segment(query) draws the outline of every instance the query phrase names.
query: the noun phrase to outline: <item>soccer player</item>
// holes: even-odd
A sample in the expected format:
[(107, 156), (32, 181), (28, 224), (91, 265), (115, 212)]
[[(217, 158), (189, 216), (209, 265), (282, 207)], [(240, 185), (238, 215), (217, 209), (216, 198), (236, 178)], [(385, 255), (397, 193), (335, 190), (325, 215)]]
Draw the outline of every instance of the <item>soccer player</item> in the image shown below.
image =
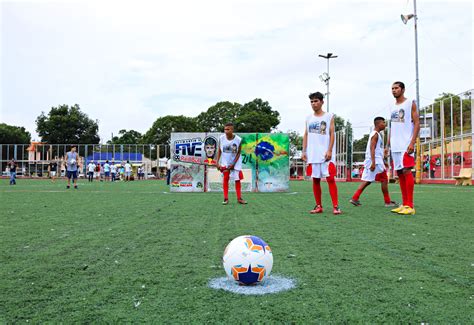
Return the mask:
[(79, 155), (76, 151), (76, 146), (73, 145), (70, 151), (66, 153), (66, 162), (65, 160), (67, 175), (67, 187), (65, 188), (69, 189), (70, 187), (71, 177), (73, 180), (74, 188), (77, 189), (77, 179)]
[(88, 180), (89, 182), (93, 182), (94, 174), (94, 172), (96, 168), (96, 166), (93, 161), (92, 162), (91, 160), (87, 166), (88, 176)]
[(49, 173), (51, 180), (52, 183), (56, 182), (55, 181), (57, 170), (58, 165), (57, 160), (57, 156), (56, 159), (51, 161), (50, 162), (48, 166)]
[(104, 173), (105, 181), (109, 181), (110, 173), (110, 165), (108, 160), (107, 159), (103, 167), (104, 171)]
[(238, 204), (247, 204), (247, 202), (242, 199), (241, 190), (241, 184), (240, 180), (243, 179), (242, 168), (241, 145), (241, 138), (233, 133), (234, 131), (234, 125), (231, 123), (226, 123), (224, 129), (225, 134), (220, 137), (219, 142), (219, 148), (216, 161), (217, 161), (217, 166), (223, 174), (223, 186), (224, 198), (223, 205), (227, 205), (229, 201), (228, 199), (229, 183), (231, 177), (235, 182), (235, 187)]
[(132, 168), (131, 165), (128, 160), (127, 161), (124, 167), (125, 171), (125, 181), (130, 181)]
[(303, 142), (303, 150), (302, 159), (308, 163), (313, 181), (313, 192), (316, 203), (315, 208), (309, 212), (312, 214), (323, 213), (320, 181), (322, 177), (326, 177), (333, 206), (333, 214), (338, 215), (342, 213), (338, 205), (338, 195), (337, 186), (335, 181), (336, 169), (334, 162), (335, 160), (335, 131), (334, 114), (323, 111), (322, 107), (324, 103), (322, 93), (316, 92), (309, 95), (311, 106), (313, 110), (313, 114), (307, 117)]
[(395, 103), (391, 109), (391, 120), (390, 133), (387, 144), (386, 153), (390, 150), (394, 168), (398, 175), (400, 188), (402, 195), (402, 205), (390, 211), (404, 215), (415, 215), (413, 193), (414, 195), (414, 178), (411, 169), (415, 166), (414, 151), (415, 143), (420, 129), (419, 118), (417, 107), (417, 103), (413, 100), (408, 99), (404, 96), (405, 86), (403, 82), (397, 81), (392, 84), (392, 94), (395, 99)]
[(376, 117), (374, 120), (374, 130), (370, 133), (366, 149), (364, 165), (364, 170), (361, 178), (362, 182), (350, 201), (355, 206), (360, 206), (361, 204), (359, 198), (365, 188), (375, 181), (380, 181), (385, 204), (386, 207), (392, 207), (397, 206), (396, 202), (391, 201), (388, 189), (388, 179), (384, 161), (384, 144), (382, 132), (386, 126), (384, 117)]
[(113, 160), (110, 167), (111, 173), (111, 182), (115, 182), (116, 180), (117, 167), (114, 162)]

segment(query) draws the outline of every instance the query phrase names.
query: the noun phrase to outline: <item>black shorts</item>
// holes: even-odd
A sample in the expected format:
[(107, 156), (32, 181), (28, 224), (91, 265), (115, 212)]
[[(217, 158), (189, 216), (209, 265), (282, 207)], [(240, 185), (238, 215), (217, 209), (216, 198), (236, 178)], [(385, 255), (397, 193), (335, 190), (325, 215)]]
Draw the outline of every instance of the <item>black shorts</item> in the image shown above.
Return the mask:
[(67, 178), (69, 179), (74, 178), (72, 179), (77, 179), (77, 171), (67, 171)]

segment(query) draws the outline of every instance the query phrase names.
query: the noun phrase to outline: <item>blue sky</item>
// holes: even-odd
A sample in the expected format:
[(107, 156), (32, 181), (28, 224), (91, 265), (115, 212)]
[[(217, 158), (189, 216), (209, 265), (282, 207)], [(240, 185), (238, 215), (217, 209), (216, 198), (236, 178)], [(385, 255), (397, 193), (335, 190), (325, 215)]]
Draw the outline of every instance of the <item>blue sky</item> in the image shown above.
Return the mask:
[[(309, 92), (327, 89), (317, 76), (326, 71), (326, 61), (316, 55), (332, 52), (340, 56), (330, 62), (331, 87), (330, 110), (352, 122), (358, 138), (367, 132), (374, 115), (388, 116), (388, 108), (393, 99), (390, 92), (391, 82), (401, 80), (407, 84), (407, 96), (415, 97), (414, 22), (403, 25), (399, 14), (413, 12), (413, 0), (343, 1), (302, 1), (249, 1), (43, 1), (0, 1), (1, 50), (0, 55), (0, 121), (14, 125), (24, 126), (35, 136), (35, 119), (40, 113), (60, 104), (78, 104), (92, 119), (98, 119), (102, 141), (106, 141), (121, 129), (132, 129), (145, 133), (156, 118), (170, 114), (197, 115), (219, 101), (247, 102), (259, 96), (281, 113), (280, 130), (303, 131), (304, 119), (311, 111), (307, 96)], [(471, 1), (434, 1), (418, 0), (420, 80), (421, 104), (427, 105), (442, 92), (459, 93), (473, 87), (473, 6)]]

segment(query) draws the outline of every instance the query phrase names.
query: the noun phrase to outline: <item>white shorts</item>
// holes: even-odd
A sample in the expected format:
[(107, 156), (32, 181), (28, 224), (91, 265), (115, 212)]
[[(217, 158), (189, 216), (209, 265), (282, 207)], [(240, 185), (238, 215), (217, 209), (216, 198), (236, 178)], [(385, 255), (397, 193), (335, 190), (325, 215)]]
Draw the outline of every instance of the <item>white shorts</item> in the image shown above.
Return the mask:
[(128, 177), (132, 176), (131, 175), (131, 172), (125, 172), (125, 176)]
[(312, 170), (311, 177), (314, 178), (322, 178), (327, 177), (329, 176), (329, 172), (328, 168), (329, 166), (329, 162), (324, 162), (322, 163), (313, 163), (311, 164)]
[(392, 161), (393, 161), (394, 170), (399, 171), (397, 170), (401, 170), (405, 168), (411, 168), (415, 166), (415, 164), (414, 153), (410, 154), (409, 154), (405, 152), (391, 152)]
[(56, 175), (56, 171), (51, 171), (50, 174), (51, 177), (55, 177)]
[(376, 175), (385, 171), (385, 167), (384, 165), (376, 164), (374, 172), (370, 170), (371, 161), (368, 161), (367, 164), (364, 164), (364, 169), (362, 175), (361, 180), (368, 182), (374, 182), (376, 179)]

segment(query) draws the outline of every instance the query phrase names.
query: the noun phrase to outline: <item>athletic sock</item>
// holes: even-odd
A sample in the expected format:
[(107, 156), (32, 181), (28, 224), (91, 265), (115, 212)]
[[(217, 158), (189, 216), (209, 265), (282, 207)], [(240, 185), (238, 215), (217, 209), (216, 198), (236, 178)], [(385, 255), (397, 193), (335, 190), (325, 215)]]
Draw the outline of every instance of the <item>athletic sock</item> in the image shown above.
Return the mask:
[(313, 178), (313, 192), (315, 200), (317, 205), (321, 206), (322, 205), (321, 198), (321, 192), (320, 179), (318, 178)]
[(235, 181), (235, 188), (237, 196), (237, 198), (239, 201), (242, 197), (241, 196), (241, 184), (240, 180), (236, 180), (238, 181)]
[(226, 170), (223, 174), (223, 185), (224, 199), (227, 200), (228, 200), (229, 183), (230, 173), (227, 171)]
[(357, 189), (352, 198), (353, 200), (358, 201), (361, 194), (362, 194), (363, 190), (359, 189)]
[(333, 205), (333, 207), (338, 207), (338, 191), (336, 183), (333, 176), (329, 176), (331, 177), (327, 177), (327, 181), (331, 198)]
[(391, 200), (388, 190), (387, 192), (383, 192), (384, 200), (385, 203), (388, 204), (392, 201)]
[(407, 205), (411, 207), (412, 209), (414, 206), (414, 202), (413, 198), (414, 194), (414, 178), (411, 172), (406, 174), (405, 173), (406, 191)]
[(399, 179), (399, 183), (401, 191), (402, 197), (402, 205), (404, 206), (408, 205), (407, 202), (407, 196), (406, 185), (406, 181), (405, 174), (401, 173), (398, 174)]

